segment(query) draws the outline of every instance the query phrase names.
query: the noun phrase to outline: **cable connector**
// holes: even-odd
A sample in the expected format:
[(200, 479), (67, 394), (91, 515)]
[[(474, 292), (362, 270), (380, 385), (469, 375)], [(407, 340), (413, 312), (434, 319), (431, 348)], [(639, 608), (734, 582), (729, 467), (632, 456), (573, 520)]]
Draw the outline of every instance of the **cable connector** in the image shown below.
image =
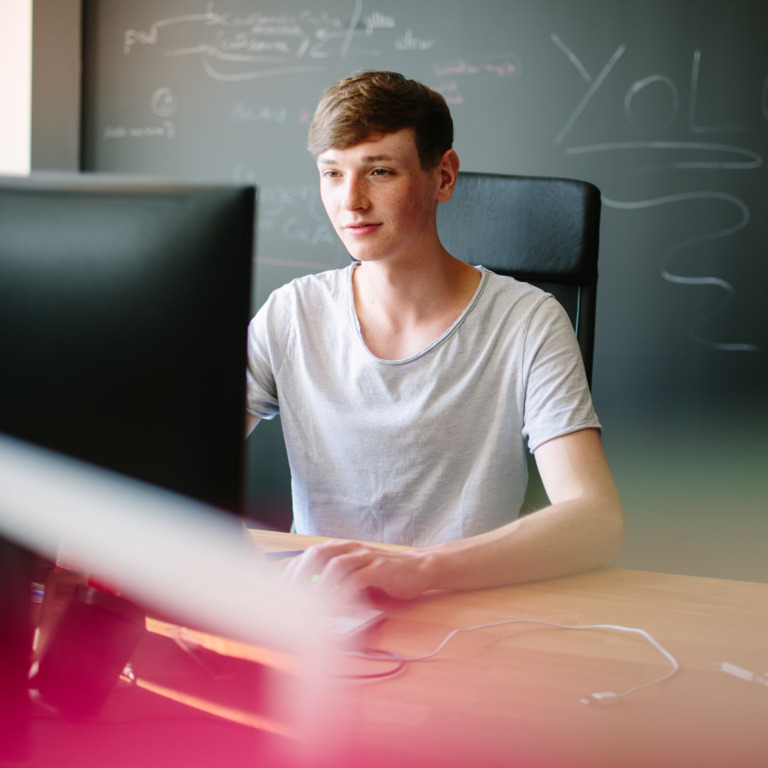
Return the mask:
[(593, 706), (603, 706), (617, 703), (620, 697), (615, 692), (606, 691), (594, 693), (580, 699), (581, 703)]
[(737, 677), (748, 682), (754, 682), (764, 686), (768, 687), (768, 675), (758, 675), (751, 671), (730, 663), (728, 662), (721, 662), (720, 665), (721, 671), (733, 676)]

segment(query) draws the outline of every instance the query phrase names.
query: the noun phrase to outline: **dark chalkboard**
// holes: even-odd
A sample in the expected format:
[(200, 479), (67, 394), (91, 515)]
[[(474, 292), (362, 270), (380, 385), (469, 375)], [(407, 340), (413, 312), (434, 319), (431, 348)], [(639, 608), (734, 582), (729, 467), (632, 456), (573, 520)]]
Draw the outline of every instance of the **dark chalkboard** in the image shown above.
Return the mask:
[[(156, 174), (184, 179), (255, 182), (260, 187), (256, 305), (275, 287), (301, 274), (347, 264), (347, 257), (326, 220), (318, 195), (315, 166), (304, 148), (308, 121), (325, 86), (350, 72), (366, 68), (396, 69), (441, 91), (451, 104), (456, 126), (456, 147), (465, 170), (581, 178), (598, 185), (604, 197), (593, 392), (604, 422), (620, 413), (673, 412), (682, 406), (705, 415), (734, 403), (764, 410), (768, 383), (768, 310), (764, 295), (768, 274), (768, 188), (765, 163), (768, 147), (768, 17), (763, 1), (711, 0), (343, 0), (316, 2), (233, 0), (87, 0), (84, 4), (83, 170)], [(481, 263), (482, 253), (460, 256)]]

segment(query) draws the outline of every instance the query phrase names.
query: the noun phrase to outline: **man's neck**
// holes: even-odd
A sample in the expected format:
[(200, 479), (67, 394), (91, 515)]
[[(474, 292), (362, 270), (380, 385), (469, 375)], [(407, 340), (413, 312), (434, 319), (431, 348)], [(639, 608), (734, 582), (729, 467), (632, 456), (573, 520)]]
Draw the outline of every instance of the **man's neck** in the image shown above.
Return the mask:
[(430, 263), (425, 261), (410, 264), (407, 268), (374, 262), (366, 262), (356, 267), (353, 277), (353, 286), (356, 310), (366, 344), (373, 354), (383, 359), (404, 359), (417, 353), (444, 334), (460, 316), (472, 299), (480, 279), (479, 271), (445, 253), (443, 257)]

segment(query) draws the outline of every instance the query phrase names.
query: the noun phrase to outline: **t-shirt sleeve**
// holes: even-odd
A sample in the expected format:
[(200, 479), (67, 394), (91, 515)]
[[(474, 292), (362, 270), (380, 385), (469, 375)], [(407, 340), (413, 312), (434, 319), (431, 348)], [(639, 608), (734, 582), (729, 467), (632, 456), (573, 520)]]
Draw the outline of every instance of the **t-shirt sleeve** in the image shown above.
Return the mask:
[(527, 330), (523, 357), (525, 390), (523, 434), (531, 451), (550, 439), (586, 428), (602, 428), (594, 410), (581, 354), (573, 327), (564, 309), (553, 297), (547, 295), (532, 314)]
[(278, 317), (280, 313), (273, 294), (249, 323), (247, 335), (246, 404), (246, 411), (263, 419), (273, 419), (279, 412), (279, 405), (276, 381), (276, 370), (282, 356), (280, 352), (284, 335), (279, 332), (280, 325)]

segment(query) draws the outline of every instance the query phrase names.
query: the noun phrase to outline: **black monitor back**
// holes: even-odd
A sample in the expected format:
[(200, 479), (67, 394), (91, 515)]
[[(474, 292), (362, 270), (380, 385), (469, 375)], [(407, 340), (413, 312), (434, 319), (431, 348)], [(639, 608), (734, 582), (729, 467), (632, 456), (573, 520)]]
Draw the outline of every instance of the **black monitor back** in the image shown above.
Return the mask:
[(256, 191), (251, 187), (177, 184), (90, 175), (74, 175), (54, 178), (0, 179), (0, 431), (238, 513), (242, 511), (244, 492), (244, 385), (246, 328), (249, 319)]

